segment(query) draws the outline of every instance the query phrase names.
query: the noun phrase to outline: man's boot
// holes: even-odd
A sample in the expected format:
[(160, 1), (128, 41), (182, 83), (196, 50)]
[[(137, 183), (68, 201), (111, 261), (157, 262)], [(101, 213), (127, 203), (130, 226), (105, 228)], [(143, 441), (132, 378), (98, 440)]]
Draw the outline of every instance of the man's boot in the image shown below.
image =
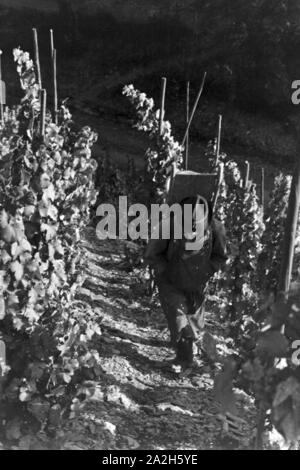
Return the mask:
[(194, 341), (193, 334), (189, 327), (186, 327), (183, 331), (180, 339), (177, 344), (177, 352), (176, 357), (174, 361), (174, 366), (180, 366), (183, 370), (193, 365), (193, 345)]

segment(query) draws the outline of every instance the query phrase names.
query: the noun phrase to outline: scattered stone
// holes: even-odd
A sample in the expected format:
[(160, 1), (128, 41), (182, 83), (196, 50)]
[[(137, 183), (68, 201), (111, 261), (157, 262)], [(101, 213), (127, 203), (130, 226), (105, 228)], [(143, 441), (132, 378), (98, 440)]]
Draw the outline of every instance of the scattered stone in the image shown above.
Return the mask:
[(194, 416), (194, 413), (189, 410), (183, 409), (178, 406), (167, 403), (161, 403), (157, 405), (157, 408), (162, 411), (170, 410), (176, 413), (180, 413), (185, 415)]
[(112, 435), (115, 435), (116, 433), (116, 426), (113, 424), (107, 421), (104, 421), (104, 429), (109, 431)]

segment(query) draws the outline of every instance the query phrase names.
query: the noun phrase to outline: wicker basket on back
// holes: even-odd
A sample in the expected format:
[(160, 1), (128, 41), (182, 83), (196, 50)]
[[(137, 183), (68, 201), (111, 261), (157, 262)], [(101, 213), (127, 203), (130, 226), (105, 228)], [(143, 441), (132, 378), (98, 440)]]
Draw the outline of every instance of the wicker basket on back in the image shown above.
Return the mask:
[(223, 167), (221, 164), (220, 167), (219, 172), (211, 173), (199, 173), (191, 171), (174, 171), (170, 179), (168, 191), (166, 200), (168, 204), (179, 203), (184, 199), (198, 194), (204, 197), (214, 208), (218, 194), (219, 187), (223, 177)]

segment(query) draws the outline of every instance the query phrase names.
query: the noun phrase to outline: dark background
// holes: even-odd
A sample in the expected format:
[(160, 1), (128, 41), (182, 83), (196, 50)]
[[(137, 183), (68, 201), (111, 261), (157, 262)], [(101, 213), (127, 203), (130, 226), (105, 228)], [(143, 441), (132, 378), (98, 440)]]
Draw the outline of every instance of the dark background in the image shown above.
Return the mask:
[(48, 87), (51, 100), (50, 72), (49, 27), (55, 30), (55, 45), (58, 51), (59, 98), (69, 97), (70, 108), (82, 118), (83, 113), (90, 114), (95, 125), (101, 126), (101, 119), (126, 125), (133, 116), (121, 91), (124, 84), (132, 83), (157, 100), (160, 93), (160, 77), (165, 75), (168, 79), (166, 112), (180, 138), (184, 129), (185, 89), (187, 80), (191, 81), (193, 100), (205, 69), (208, 74), (204, 95), (191, 132), (193, 141), (205, 143), (216, 135), (218, 113), (224, 116), (223, 145), (226, 150), (245, 155), (249, 154), (281, 164), (294, 160), (295, 140), (294, 124), (298, 119), (299, 109), (291, 103), (291, 82), (300, 78), (300, 0), (113, 0), (28, 0), (0, 0), (0, 46), (3, 51), (3, 76), (7, 84), (8, 103), (18, 102), (20, 92), (11, 52), (17, 46), (32, 53), (32, 27), (38, 28), (44, 86)]

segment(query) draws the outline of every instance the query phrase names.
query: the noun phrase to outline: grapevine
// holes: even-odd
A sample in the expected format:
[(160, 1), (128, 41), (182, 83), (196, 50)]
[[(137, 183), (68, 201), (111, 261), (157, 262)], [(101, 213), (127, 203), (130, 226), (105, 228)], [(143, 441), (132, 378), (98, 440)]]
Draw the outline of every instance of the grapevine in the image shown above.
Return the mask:
[(10, 423), (14, 423), (14, 438), (23, 432), (24, 421), (20, 417), (29, 415), (42, 427), (55, 428), (76, 397), (76, 385), (86, 369), (97, 371), (98, 353), (89, 346), (94, 335), (100, 335), (100, 329), (91, 308), (75, 299), (75, 293), (84, 280), (81, 241), (82, 231), (89, 221), (91, 205), (95, 203), (97, 192), (94, 185), (94, 176), (97, 164), (91, 155), (91, 149), (98, 136), (87, 126), (77, 132), (65, 103), (60, 108), (57, 125), (53, 122), (51, 112), (47, 111), (44, 139), (39, 133), (40, 112), (40, 90), (37, 83), (33, 63), (28, 54), (20, 49), (14, 49), (14, 57), (24, 95), (20, 105), (6, 111), (0, 133), (0, 275), (1, 281), (0, 304), (0, 319), (1, 337), (6, 346), (8, 366), (4, 368), (1, 383), (0, 411), (6, 425), (7, 437), (12, 437)]
[(151, 202), (161, 202), (165, 195), (165, 187), (167, 178), (169, 174), (172, 163), (176, 162), (178, 168), (182, 168), (183, 156), (183, 149), (179, 143), (173, 138), (171, 125), (169, 121), (163, 121), (162, 132), (160, 135), (159, 122), (160, 110), (156, 110), (154, 100), (147, 97), (145, 93), (142, 93), (131, 85), (123, 87), (123, 93), (129, 100), (136, 110), (137, 114), (137, 122), (134, 126), (140, 131), (146, 132), (149, 136), (151, 145), (147, 150), (145, 154), (146, 168), (145, 179), (150, 188), (150, 198)]

